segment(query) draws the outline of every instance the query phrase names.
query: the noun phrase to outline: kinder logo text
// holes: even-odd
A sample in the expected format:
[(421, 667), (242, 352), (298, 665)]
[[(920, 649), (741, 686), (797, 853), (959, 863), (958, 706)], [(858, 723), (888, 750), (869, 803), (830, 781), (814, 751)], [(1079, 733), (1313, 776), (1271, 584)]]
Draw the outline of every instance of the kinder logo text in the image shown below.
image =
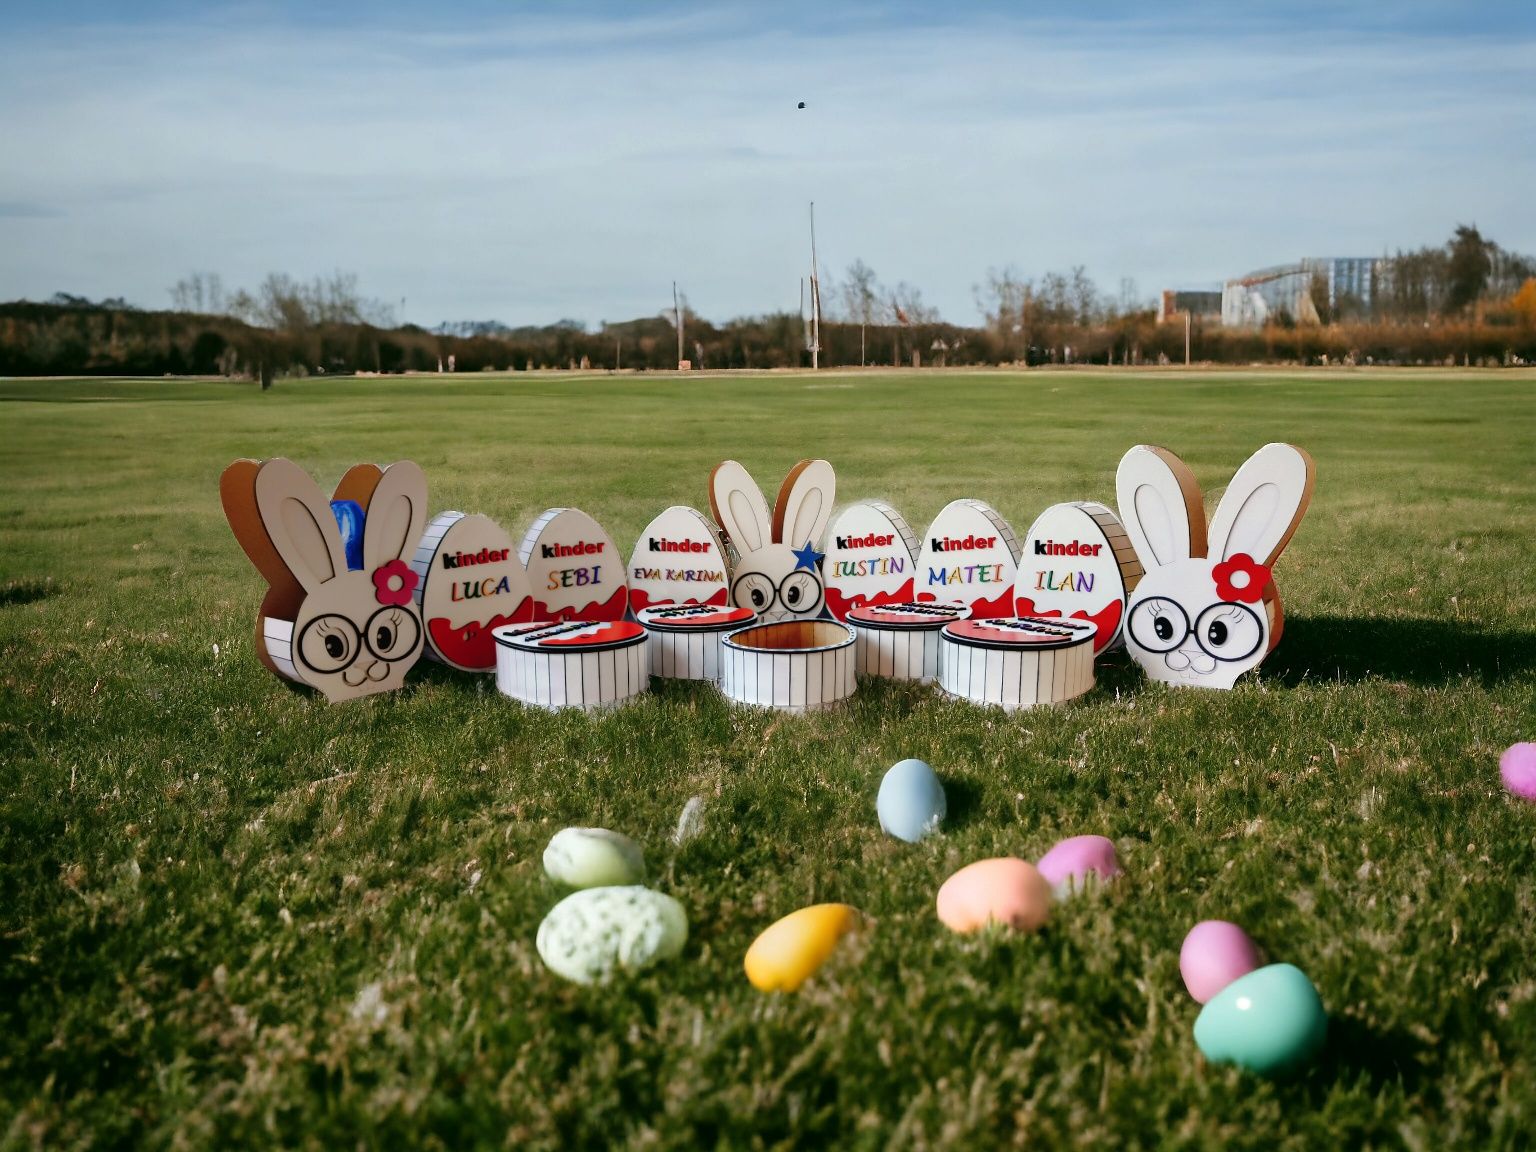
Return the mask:
[(979, 550), (991, 548), (997, 544), (997, 536), (980, 537), (973, 535), (968, 535), (963, 538), (932, 538), (930, 542), (931, 550), (935, 552), (945, 552)]
[(704, 542), (689, 540), (671, 540), (653, 537), (648, 539), (649, 550), (653, 552), (670, 552), (703, 553), (710, 551), (710, 545)]
[(891, 545), (894, 539), (894, 534), (871, 533), (863, 536), (846, 536), (834, 537), (837, 548), (845, 550), (881, 547), (887, 547)]
[(1035, 554), (1043, 556), (1074, 556), (1097, 557), (1105, 545), (1101, 543), (1092, 544), (1076, 541), (1065, 544), (1049, 540), (1036, 540), (1034, 544)]
[(509, 555), (509, 549), (495, 549), (483, 548), (474, 554), (461, 552), (441, 555), (442, 568), (451, 569), (506, 561)]
[(578, 542), (570, 545), (558, 544), (547, 544), (541, 545), (541, 554), (543, 558), (549, 559), (601, 554), (604, 548), (604, 542), (592, 543)]

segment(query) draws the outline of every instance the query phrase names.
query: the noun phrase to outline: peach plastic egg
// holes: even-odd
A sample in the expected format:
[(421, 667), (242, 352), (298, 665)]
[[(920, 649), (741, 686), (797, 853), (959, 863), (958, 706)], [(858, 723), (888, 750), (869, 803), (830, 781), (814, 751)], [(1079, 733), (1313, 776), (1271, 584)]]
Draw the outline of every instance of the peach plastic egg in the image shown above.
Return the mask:
[(940, 888), (937, 898), (937, 912), (942, 923), (955, 932), (970, 933), (993, 923), (1024, 931), (1035, 931), (1048, 920), (1052, 896), (1051, 885), (1033, 865), (1011, 856), (977, 861), (957, 871)]
[(818, 970), (834, 951), (843, 936), (857, 929), (861, 922), (860, 912), (847, 904), (828, 903), (802, 908), (778, 920), (758, 936), (746, 953), (744, 967), (749, 981), (761, 991), (793, 991)]

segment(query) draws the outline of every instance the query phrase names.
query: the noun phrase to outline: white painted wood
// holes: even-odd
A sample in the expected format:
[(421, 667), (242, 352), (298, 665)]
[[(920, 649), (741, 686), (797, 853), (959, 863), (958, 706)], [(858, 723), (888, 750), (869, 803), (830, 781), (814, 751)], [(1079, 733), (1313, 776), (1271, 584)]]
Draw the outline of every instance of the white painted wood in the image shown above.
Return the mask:
[(940, 686), (947, 694), (1011, 711), (1042, 705), (1061, 704), (1093, 688), (1092, 666), (1095, 631), (1091, 625), (1079, 621), (1012, 618), (946, 625), (941, 633)]
[(1277, 443), (1264, 446), (1241, 467), (1224, 494), (1211, 523), (1209, 556), (1203, 504), (1188, 467), (1165, 449), (1138, 445), (1123, 457), (1116, 481), (1125, 527), (1146, 570), (1128, 600), (1125, 634), (1126, 649), (1151, 679), (1178, 686), (1229, 690), (1240, 675), (1258, 666), (1279, 639), (1283, 618), (1269, 566), (1286, 546), (1310, 503), (1316, 469), (1310, 457), (1297, 447)]
[(622, 621), (521, 624), (497, 628), (494, 633), (497, 650), (496, 684), (500, 692), (527, 704), (547, 709), (574, 707), (587, 709), (612, 707), (645, 690), (648, 666), (647, 633), (637, 625)]

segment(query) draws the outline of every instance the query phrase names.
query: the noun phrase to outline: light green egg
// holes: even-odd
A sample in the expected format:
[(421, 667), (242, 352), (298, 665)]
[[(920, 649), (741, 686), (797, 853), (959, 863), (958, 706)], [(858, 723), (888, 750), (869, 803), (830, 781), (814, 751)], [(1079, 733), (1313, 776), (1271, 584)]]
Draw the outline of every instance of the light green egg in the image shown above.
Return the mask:
[(637, 885), (586, 889), (572, 894), (558, 903), (543, 920), (537, 932), (536, 946), (541, 959), (553, 972), (581, 984), (606, 982), (617, 970), (637, 971), (680, 954), (688, 936), (687, 916), (680, 902), (669, 896)]
[(578, 889), (639, 884), (645, 880), (645, 865), (642, 848), (627, 836), (601, 828), (566, 828), (555, 834), (544, 851), (543, 864), (547, 874), (556, 881)]
[(1205, 1005), (1194, 1025), (1194, 1039), (1202, 1052), (1211, 1062), (1232, 1063), (1264, 1076), (1279, 1076), (1300, 1070), (1322, 1050), (1326, 1038), (1327, 1017), (1316, 989), (1306, 975), (1291, 964), (1274, 964), (1251, 971), (1225, 987)]

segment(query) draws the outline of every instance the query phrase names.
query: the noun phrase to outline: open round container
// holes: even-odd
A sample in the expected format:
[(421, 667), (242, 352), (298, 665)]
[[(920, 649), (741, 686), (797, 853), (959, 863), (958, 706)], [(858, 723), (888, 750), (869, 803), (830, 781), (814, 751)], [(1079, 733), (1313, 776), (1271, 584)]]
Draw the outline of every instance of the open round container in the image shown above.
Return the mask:
[(999, 619), (967, 620), (945, 625), (941, 632), (940, 687), (949, 694), (976, 702), (1014, 710), (1064, 702), (1089, 691), (1094, 685), (1093, 662), (1096, 627), (1078, 620), (1017, 617)]
[(645, 608), (636, 614), (636, 619), (649, 635), (650, 673), (661, 678), (718, 681), (720, 677), (722, 642), (727, 633), (752, 624), (758, 619), (751, 609), (734, 606), (696, 605), (670, 605)]
[(971, 617), (971, 608), (965, 604), (907, 603), (862, 605), (849, 610), (845, 620), (855, 630), (857, 672), (863, 675), (927, 682), (938, 680), (941, 648), (940, 631), (947, 624)]
[(497, 627), (492, 633), (496, 646), (496, 684), (501, 693), (530, 705), (548, 709), (575, 707), (591, 709), (615, 705), (647, 689), (648, 681), (645, 629), (630, 621), (578, 622), (519, 624)]
[(727, 697), (740, 703), (799, 712), (826, 707), (851, 695), (856, 687), (855, 635), (853, 629), (836, 621), (811, 619), (760, 624), (731, 632), (723, 639), (720, 687)]

